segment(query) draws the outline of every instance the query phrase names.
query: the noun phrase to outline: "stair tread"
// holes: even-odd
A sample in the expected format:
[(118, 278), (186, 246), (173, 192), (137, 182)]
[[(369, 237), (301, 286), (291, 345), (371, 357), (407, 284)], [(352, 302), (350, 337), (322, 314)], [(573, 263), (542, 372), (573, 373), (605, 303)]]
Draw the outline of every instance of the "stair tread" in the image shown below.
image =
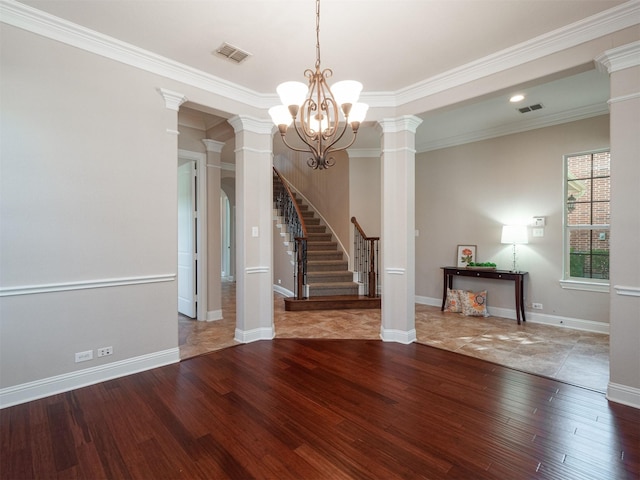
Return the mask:
[(339, 260), (335, 259), (337, 260), (308, 260), (307, 262), (308, 266), (309, 264), (316, 265), (330, 265), (343, 264), (347, 264), (347, 260)]
[(316, 276), (322, 276), (341, 275), (352, 274), (352, 272), (346, 269), (342, 270), (332, 270), (313, 272), (308, 272), (308, 274)]
[(356, 287), (359, 285), (355, 282), (352, 281), (348, 282), (320, 282), (308, 283), (308, 285), (318, 288), (329, 288), (352, 287)]

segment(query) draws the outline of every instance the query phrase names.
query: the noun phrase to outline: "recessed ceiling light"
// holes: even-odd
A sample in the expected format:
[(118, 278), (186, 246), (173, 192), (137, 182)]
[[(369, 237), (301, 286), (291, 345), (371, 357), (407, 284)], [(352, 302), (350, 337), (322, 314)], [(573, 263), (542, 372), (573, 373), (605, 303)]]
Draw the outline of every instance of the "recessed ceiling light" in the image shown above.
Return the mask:
[(524, 100), (525, 96), (522, 94), (518, 94), (513, 96), (512, 96), (509, 101), (512, 103), (516, 103), (521, 101)]

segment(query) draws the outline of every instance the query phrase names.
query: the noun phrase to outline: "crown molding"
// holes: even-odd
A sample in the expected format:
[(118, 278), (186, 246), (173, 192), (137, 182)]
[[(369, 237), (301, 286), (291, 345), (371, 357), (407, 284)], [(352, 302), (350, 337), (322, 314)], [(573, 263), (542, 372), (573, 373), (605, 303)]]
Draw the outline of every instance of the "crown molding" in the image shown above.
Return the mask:
[(498, 127), (476, 130), (462, 134), (438, 139), (434, 141), (422, 142), (416, 145), (416, 150), (421, 153), (489, 139), (511, 134), (520, 133), (527, 131), (561, 124), (585, 119), (597, 116), (604, 115), (609, 113), (608, 105), (604, 103), (591, 105), (561, 112), (534, 119), (512, 122)]
[(617, 48), (608, 50), (595, 58), (596, 67), (600, 72), (611, 73), (628, 68), (635, 67), (640, 65), (640, 40)]
[[(266, 109), (279, 103), (276, 93), (262, 94), (159, 55), (44, 12), (13, 0), (1, 0), (0, 5), (0, 21), (7, 24), (102, 56), (134, 67), (178, 81), (259, 109)], [(640, 17), (640, 0), (632, 0), (580, 21), (503, 50), (393, 92), (365, 92), (362, 97), (372, 108), (393, 108), (416, 100), (526, 63), (637, 24)]]
[(621, 30), (639, 24), (640, 12), (640, 0), (632, 0), (582, 20), (487, 56), (435, 76), (400, 90), (395, 94), (397, 106), (405, 104), (500, 72), (544, 57)]
[(276, 103), (276, 95), (263, 95), (215, 76), (130, 44), (52, 15), (14, 0), (1, 0), (0, 5), (0, 21), (4, 23), (125, 64), (184, 83), (257, 108), (267, 108)]

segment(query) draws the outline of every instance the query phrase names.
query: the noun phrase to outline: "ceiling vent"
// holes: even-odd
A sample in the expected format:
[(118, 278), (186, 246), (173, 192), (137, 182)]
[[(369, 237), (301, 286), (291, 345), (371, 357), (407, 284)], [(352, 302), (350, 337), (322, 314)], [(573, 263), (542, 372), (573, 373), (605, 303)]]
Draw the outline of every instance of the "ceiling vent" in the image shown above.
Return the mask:
[(534, 104), (529, 106), (523, 107), (516, 109), (521, 113), (525, 113), (533, 111), (542, 109), (543, 105), (539, 103), (538, 104)]
[(216, 53), (227, 58), (232, 61), (236, 63), (240, 63), (250, 56), (252, 55), (248, 52), (244, 51), (239, 48), (225, 42), (216, 50)]

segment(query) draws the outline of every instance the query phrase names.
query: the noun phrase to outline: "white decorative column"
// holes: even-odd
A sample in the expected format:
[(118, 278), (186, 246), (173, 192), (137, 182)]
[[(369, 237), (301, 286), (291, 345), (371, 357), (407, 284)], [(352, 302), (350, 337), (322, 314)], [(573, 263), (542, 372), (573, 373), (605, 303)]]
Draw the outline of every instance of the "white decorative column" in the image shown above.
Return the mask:
[(229, 120), (236, 134), (236, 276), (237, 316), (235, 336), (236, 341), (245, 343), (274, 337), (273, 313), (272, 224), (272, 142), (273, 122), (263, 119), (258, 119), (246, 116), (235, 116)]
[(382, 231), (381, 242), (382, 274), (382, 314), (381, 337), (383, 341), (392, 341), (407, 344), (416, 341), (415, 317), (415, 132), (422, 120), (414, 116), (403, 116), (395, 119), (385, 119), (380, 122), (382, 133), (381, 185), (382, 197)]
[(221, 280), (221, 220), (220, 207), (221, 153), (225, 143), (207, 139), (202, 139), (207, 151), (206, 172), (207, 198), (206, 220), (207, 236), (207, 260), (206, 264), (207, 272), (207, 312), (206, 319), (209, 321), (222, 319)]
[(640, 252), (639, 246), (640, 232), (640, 117), (640, 42), (635, 42), (605, 52), (595, 59), (597, 68), (610, 74), (610, 101), (611, 194), (610, 289), (610, 378), (607, 395), (609, 400), (640, 408)]

